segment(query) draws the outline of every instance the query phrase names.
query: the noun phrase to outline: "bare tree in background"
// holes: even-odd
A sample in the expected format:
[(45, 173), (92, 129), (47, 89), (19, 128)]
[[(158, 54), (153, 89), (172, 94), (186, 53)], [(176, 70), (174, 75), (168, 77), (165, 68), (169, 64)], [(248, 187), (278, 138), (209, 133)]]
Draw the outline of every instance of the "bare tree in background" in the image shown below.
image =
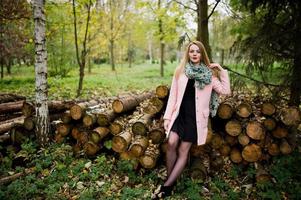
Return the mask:
[(81, 54), (79, 52), (78, 38), (77, 27), (77, 20), (76, 11), (75, 0), (72, 0), (73, 9), (74, 23), (74, 34), (75, 38), (76, 54), (77, 60), (79, 67), (79, 83), (77, 91), (77, 97), (79, 97), (81, 93), (83, 85), (84, 74), (84, 70), (86, 65), (87, 53), (88, 52), (87, 48), (88, 32), (89, 25), (90, 19), (90, 14), (91, 10), (92, 2), (93, 1), (89, 0), (89, 3), (85, 5), (87, 9), (87, 16), (86, 23), (85, 32)]

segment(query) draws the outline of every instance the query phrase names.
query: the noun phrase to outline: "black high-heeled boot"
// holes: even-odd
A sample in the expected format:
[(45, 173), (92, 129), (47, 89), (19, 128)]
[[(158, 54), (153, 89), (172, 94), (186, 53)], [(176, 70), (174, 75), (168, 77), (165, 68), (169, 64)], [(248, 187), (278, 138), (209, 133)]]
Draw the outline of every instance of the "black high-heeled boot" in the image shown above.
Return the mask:
[(160, 188), (159, 192), (155, 193), (153, 198), (151, 199), (164, 199), (166, 197), (170, 196), (172, 192), (173, 188), (173, 184), (172, 186), (167, 186), (161, 185)]

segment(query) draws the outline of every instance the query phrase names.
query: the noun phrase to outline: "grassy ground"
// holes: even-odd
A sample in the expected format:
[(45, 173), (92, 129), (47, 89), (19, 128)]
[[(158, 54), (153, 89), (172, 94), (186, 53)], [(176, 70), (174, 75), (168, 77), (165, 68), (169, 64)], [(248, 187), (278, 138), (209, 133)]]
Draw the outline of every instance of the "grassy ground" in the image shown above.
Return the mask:
[[(92, 96), (113, 96), (123, 92), (134, 91), (152, 90), (160, 84), (170, 84), (173, 72), (177, 64), (170, 64), (165, 65), (165, 77), (160, 77), (160, 68), (158, 64), (152, 64), (144, 63), (135, 65), (131, 68), (125, 65), (117, 65), (116, 71), (112, 71), (110, 65), (93, 65), (91, 73), (86, 72), (83, 85), (82, 98), (88, 98)], [(34, 98), (34, 87), (35, 83), (34, 76), (34, 71), (33, 67), (16, 67), (18, 66), (12, 68), (12, 74), (10, 75), (5, 74), (4, 80), (0, 80), (0, 92), (14, 92), (25, 95), (29, 98)], [(69, 76), (64, 78), (57, 76), (48, 78), (49, 88), (49, 99), (71, 98), (75, 98), (78, 85), (78, 69), (75, 67), (69, 74)]]

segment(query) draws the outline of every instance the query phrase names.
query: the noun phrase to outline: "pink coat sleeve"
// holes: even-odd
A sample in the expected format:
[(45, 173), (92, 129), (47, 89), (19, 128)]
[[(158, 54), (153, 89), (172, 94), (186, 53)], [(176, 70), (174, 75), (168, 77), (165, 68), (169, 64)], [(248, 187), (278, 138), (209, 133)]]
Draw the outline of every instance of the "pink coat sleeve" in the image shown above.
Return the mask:
[(168, 119), (170, 120), (172, 113), (174, 109), (176, 103), (177, 89), (177, 81), (175, 77), (175, 74), (173, 77), (171, 86), (168, 100), (164, 116), (163, 115), (163, 119)]
[(218, 94), (227, 95), (231, 94), (230, 86), (230, 82), (229, 77), (227, 70), (221, 70), (220, 75), (220, 81), (217, 77), (213, 76), (212, 78), (213, 90), (215, 90)]

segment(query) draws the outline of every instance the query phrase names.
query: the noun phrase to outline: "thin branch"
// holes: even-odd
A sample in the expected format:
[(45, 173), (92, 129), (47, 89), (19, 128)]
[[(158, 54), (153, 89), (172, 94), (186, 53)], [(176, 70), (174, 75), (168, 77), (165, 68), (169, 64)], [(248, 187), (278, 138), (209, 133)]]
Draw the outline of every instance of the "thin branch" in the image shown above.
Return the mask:
[(87, 17), (86, 26), (85, 34), (83, 44), (83, 51), (82, 60), (86, 55), (87, 51), (86, 48), (86, 44), (88, 32), (89, 25), (90, 19), (91, 7), (92, 3), (91, 0), (89, 2), (88, 8), (87, 6), (88, 13)]
[(209, 20), (209, 19), (214, 12), (216, 8), (220, 1), (221, 0), (217, 0), (210, 14), (208, 15), (207, 20)]
[(73, 9), (74, 23), (74, 32), (75, 38), (76, 54), (77, 60), (79, 65), (81, 65), (81, 62), (79, 56), (78, 40), (77, 35), (77, 22), (76, 13), (75, 4), (75, 0), (72, 0)]
[(224, 69), (228, 69), (227, 70), (232, 72), (233, 73), (242, 77), (253, 81), (257, 83), (262, 84), (266, 86), (281, 87), (281, 85), (277, 85), (269, 83), (268, 83), (254, 79), (247, 76), (243, 74), (237, 73), (239, 72), (234, 71), (228, 67), (226, 66), (224, 66)]
[(184, 4), (180, 1), (176, 0), (174, 0), (174, 1), (184, 7), (184, 8), (192, 10), (196, 12), (197, 10), (188, 6)]

